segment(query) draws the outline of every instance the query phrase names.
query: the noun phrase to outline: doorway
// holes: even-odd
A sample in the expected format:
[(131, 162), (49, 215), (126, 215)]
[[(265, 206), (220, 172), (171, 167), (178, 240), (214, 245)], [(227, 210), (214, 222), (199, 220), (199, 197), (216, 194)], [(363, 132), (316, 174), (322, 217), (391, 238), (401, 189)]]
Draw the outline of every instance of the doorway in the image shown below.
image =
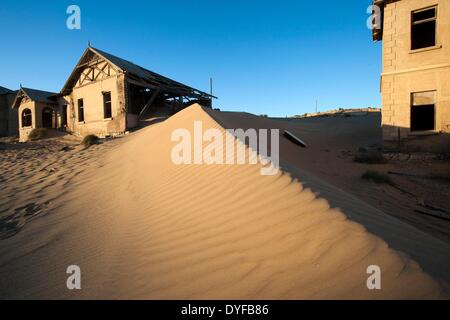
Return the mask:
[(61, 111), (61, 127), (66, 127), (68, 123), (67, 114), (67, 105), (63, 105)]
[(43, 128), (53, 128), (53, 109), (49, 108), (44, 108), (42, 112), (42, 124)]

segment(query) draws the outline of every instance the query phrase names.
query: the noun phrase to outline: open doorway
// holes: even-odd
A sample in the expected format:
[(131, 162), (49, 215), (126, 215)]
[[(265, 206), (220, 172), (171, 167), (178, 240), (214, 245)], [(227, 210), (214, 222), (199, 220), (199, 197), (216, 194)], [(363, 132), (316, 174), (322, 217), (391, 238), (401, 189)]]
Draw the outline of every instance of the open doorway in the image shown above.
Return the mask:
[(42, 112), (42, 124), (43, 128), (53, 128), (53, 109), (46, 107), (48, 108), (44, 108)]

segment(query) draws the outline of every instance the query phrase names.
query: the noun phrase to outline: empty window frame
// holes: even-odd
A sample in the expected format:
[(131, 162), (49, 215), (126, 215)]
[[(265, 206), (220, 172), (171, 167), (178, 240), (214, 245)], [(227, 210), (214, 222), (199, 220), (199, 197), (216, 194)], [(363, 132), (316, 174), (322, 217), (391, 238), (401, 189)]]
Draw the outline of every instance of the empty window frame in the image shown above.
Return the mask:
[(435, 129), (435, 111), (436, 91), (429, 91), (425, 92), (411, 93), (411, 118), (410, 131), (427, 131)]
[(84, 103), (83, 99), (78, 99), (78, 120), (79, 122), (83, 122), (84, 120)]
[(22, 127), (28, 127), (32, 126), (32, 112), (31, 110), (27, 108), (22, 111)]
[(111, 96), (111, 92), (103, 92), (103, 101), (104, 117), (105, 119), (113, 117), (112, 116), (112, 109)]
[(417, 10), (412, 12), (411, 21), (411, 49), (414, 50), (430, 47), (436, 46), (437, 15), (437, 6), (425, 9)]

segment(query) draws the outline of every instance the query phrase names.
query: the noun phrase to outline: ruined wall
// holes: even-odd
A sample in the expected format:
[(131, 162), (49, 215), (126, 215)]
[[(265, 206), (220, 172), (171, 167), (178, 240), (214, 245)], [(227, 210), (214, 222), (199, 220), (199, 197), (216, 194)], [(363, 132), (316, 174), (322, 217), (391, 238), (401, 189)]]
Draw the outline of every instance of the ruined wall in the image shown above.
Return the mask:
[[(409, 0), (395, 2), (387, 5), (385, 9), (383, 40), (383, 69), (381, 81), (382, 103), (382, 117), (383, 137), (388, 148), (401, 146), (406, 147), (410, 146), (414, 149), (429, 151), (445, 151), (450, 150), (450, 140), (448, 136), (450, 130), (450, 0)], [(415, 50), (411, 50), (411, 12), (438, 4), (437, 17), (437, 45), (433, 47)], [(411, 132), (410, 128), (411, 120), (411, 93), (424, 91), (436, 91), (435, 118), (435, 135), (428, 137), (424, 136), (433, 132)]]
[[(36, 128), (36, 115), (35, 102), (30, 100), (26, 98), (24, 98), (18, 108), (17, 107), (18, 111), (19, 133), (19, 141), (22, 142), (26, 141), (28, 138), (29, 133), (34, 129), (32, 128)], [(26, 109), (30, 109), (32, 113), (32, 125), (30, 126), (24, 127), (22, 123), (22, 112)]]
[(6, 136), (8, 133), (8, 109), (6, 95), (0, 95), (0, 136)]
[(12, 108), (12, 105), (15, 99), (16, 95), (17, 94), (7, 94), (6, 97), (7, 104), (9, 116), (8, 123), (8, 135), (11, 136), (18, 136), (19, 125), (18, 122), (18, 112), (16, 108)]
[[(80, 136), (84, 136), (88, 134), (95, 134), (101, 137), (123, 133), (126, 129), (126, 112), (124, 76), (122, 73), (108, 78), (89, 83), (85, 85), (73, 88), (72, 93), (68, 96), (64, 97), (60, 104), (67, 103), (68, 123), (68, 131)], [(103, 91), (111, 91), (112, 117), (107, 119), (104, 118), (103, 99)], [(84, 105), (84, 121), (78, 121), (78, 99), (83, 99)]]
[[(52, 109), (55, 117), (55, 110), (57, 109), (57, 105), (40, 102), (37, 102), (26, 99), (23, 99), (17, 111), (18, 112), (19, 132), (19, 141), (22, 142), (27, 141), (29, 133), (35, 128), (43, 128), (42, 115), (44, 109), (48, 108)], [(24, 127), (22, 123), (22, 114), (23, 110), (29, 108), (32, 112), (32, 125), (30, 126)]]

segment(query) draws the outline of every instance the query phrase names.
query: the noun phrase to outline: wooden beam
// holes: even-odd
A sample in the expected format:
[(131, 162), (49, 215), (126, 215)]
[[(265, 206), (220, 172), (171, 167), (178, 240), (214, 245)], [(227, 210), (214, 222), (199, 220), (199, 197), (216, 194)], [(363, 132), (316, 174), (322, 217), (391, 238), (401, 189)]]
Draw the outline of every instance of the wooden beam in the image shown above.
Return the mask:
[(146, 112), (153, 103), (159, 94), (160, 93), (160, 89), (156, 89), (155, 91), (148, 101), (145, 106), (144, 106), (139, 114), (138, 119), (140, 119), (142, 115)]
[(105, 74), (103, 75), (109, 76), (107, 72), (105, 72), (105, 70), (108, 65), (108, 63), (106, 63), (103, 67), (99, 68), (97, 64), (96, 66), (95, 64), (94, 69), (98, 71), (97, 75), (96, 75), (94, 80), (96, 80), (101, 76), (99, 75)]
[[(128, 77), (127, 81), (132, 84), (147, 88), (156, 89), (160, 89), (161, 92), (169, 93), (174, 96), (187, 96), (195, 98), (200, 98), (209, 99), (209, 94), (204, 93), (192, 88), (183, 86), (179, 84), (171, 85), (167, 85), (160, 83), (156, 83), (154, 84), (149, 81), (145, 81), (140, 79)], [(214, 99), (218, 97), (213, 96)]]
[(77, 69), (89, 67), (93, 65), (95, 65), (100, 63), (104, 61), (104, 60), (105, 59), (99, 58), (95, 60), (91, 60), (85, 63), (80, 64), (75, 67)]
[(139, 81), (135, 80), (128, 77), (127, 80), (128, 83), (132, 84), (146, 88), (153, 89), (160, 89), (157, 86), (146, 83), (147, 82)]

